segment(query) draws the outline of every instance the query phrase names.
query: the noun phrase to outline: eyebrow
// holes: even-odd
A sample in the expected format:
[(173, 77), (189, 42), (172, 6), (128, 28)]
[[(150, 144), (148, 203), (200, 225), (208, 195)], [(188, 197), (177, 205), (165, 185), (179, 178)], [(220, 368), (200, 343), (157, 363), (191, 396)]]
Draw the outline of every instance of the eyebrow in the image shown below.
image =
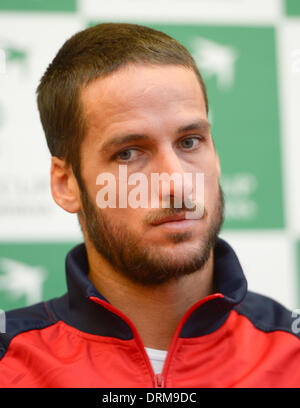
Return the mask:
[(127, 134), (129, 135), (125, 135), (117, 136), (109, 140), (102, 145), (100, 150), (103, 151), (108, 151), (113, 148), (115, 147), (122, 146), (122, 145), (130, 142), (143, 141), (149, 141), (152, 139), (148, 136), (143, 134)]
[(210, 128), (210, 123), (205, 119), (201, 119), (193, 123), (189, 124), (185, 126), (180, 127), (177, 131), (177, 133), (182, 133), (186, 131), (195, 130), (209, 130)]
[[(128, 134), (126, 135), (121, 135), (114, 137), (102, 144), (100, 150), (104, 152), (111, 150), (113, 148), (124, 145), (124, 144), (132, 142), (144, 141), (148, 141), (148, 142), (152, 140), (152, 138), (145, 134)], [(201, 130), (199, 131), (209, 130), (211, 124), (207, 120), (203, 119), (198, 120), (198, 121), (179, 127), (176, 132), (178, 134), (188, 131), (195, 130)]]

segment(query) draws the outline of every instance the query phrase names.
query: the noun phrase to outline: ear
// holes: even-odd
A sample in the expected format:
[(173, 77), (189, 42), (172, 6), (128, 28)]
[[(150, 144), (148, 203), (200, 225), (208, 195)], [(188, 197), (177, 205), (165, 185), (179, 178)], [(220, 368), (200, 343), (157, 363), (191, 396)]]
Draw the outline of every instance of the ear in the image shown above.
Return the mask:
[(71, 165), (67, 165), (65, 161), (53, 156), (51, 162), (51, 190), (54, 201), (61, 207), (68, 212), (73, 213), (77, 213), (81, 208), (80, 195), (80, 191), (75, 177)]

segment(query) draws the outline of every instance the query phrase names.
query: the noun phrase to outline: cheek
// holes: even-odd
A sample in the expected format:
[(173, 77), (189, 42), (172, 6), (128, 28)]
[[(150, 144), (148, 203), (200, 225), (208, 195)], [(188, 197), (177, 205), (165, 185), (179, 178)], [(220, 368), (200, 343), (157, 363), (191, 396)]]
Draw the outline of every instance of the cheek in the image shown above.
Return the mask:
[(143, 231), (143, 225), (142, 220), (145, 215), (147, 210), (139, 208), (135, 209), (130, 207), (126, 208), (106, 209), (105, 216), (106, 214), (106, 219), (111, 227), (111, 231), (117, 235), (119, 235), (125, 232), (132, 236), (138, 237), (142, 237)]
[(204, 198), (206, 205), (210, 206), (214, 204), (218, 197), (219, 193), (219, 176), (218, 172), (216, 168), (214, 168), (204, 174)]
[(219, 171), (219, 163), (218, 158), (214, 150), (208, 155), (207, 156), (205, 163), (204, 161), (205, 166), (203, 166), (205, 175), (205, 177), (207, 180), (207, 184), (218, 185), (219, 177), (220, 176)]
[(139, 208), (132, 208), (128, 205), (127, 208), (107, 208), (102, 211), (104, 215), (109, 221), (109, 222), (121, 227), (126, 225), (130, 229), (136, 229), (140, 222), (147, 209)]

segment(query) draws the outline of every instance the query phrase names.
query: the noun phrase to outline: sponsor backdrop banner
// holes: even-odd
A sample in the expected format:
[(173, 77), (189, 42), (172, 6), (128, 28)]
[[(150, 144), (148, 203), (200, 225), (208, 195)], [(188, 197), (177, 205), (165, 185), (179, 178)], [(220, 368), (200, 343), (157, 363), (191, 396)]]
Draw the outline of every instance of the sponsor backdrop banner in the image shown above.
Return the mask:
[(212, 133), (220, 158), (222, 170), (221, 182), (226, 200), (226, 218), (221, 234), (236, 250), (243, 267), (251, 289), (276, 299), (289, 308), (300, 308), (300, 211), (299, 179), (300, 173), (300, 127), (299, 120), (300, 98), (300, 2), (295, 0), (244, 0), (236, 3), (231, 0), (197, 0), (180, 1), (114, 0), (104, 3), (94, 0), (46, 0), (0, 0), (0, 309), (6, 310), (39, 302), (64, 293), (66, 289), (65, 272), (65, 255), (72, 247), (83, 240), (76, 216), (66, 213), (55, 204), (50, 193), (50, 157), (37, 111), (35, 91), (41, 76), (65, 40), (77, 31), (100, 22), (114, 21), (141, 23), (163, 31), (181, 41), (193, 55), (207, 85), (209, 101), (209, 118), (212, 125)]

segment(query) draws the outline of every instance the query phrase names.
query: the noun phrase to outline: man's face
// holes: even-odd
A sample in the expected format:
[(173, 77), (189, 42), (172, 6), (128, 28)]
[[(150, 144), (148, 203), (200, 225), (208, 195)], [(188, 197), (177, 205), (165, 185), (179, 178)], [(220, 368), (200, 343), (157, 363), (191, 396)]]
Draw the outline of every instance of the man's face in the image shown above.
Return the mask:
[[(219, 183), (219, 162), (213, 144), (206, 112), (203, 94), (194, 71), (178, 66), (129, 65), (104, 78), (99, 78), (88, 85), (82, 92), (82, 100), (88, 127), (87, 132), (81, 146), (81, 213), (86, 237), (99, 253), (119, 272), (134, 281), (144, 285), (160, 284), (172, 279), (195, 272), (204, 266), (208, 259), (222, 223), (223, 209), (223, 198)], [(204, 214), (202, 218), (166, 222), (162, 222), (163, 217), (186, 212), (183, 200), (181, 208), (174, 208), (174, 198), (180, 194), (184, 200), (184, 190), (179, 190), (172, 182), (168, 195), (159, 188), (159, 208), (151, 208), (151, 177), (153, 173), (181, 174), (183, 179), (185, 173), (204, 173)], [(148, 181), (148, 203), (146, 208), (119, 207), (119, 165), (127, 165), (127, 177), (137, 172), (143, 173)], [(99, 208), (96, 203), (97, 192), (103, 187), (96, 184), (97, 176), (103, 172), (111, 174), (116, 181), (116, 208)], [(170, 199), (171, 208), (163, 208), (163, 201)], [(135, 186), (127, 185), (128, 195)]]

